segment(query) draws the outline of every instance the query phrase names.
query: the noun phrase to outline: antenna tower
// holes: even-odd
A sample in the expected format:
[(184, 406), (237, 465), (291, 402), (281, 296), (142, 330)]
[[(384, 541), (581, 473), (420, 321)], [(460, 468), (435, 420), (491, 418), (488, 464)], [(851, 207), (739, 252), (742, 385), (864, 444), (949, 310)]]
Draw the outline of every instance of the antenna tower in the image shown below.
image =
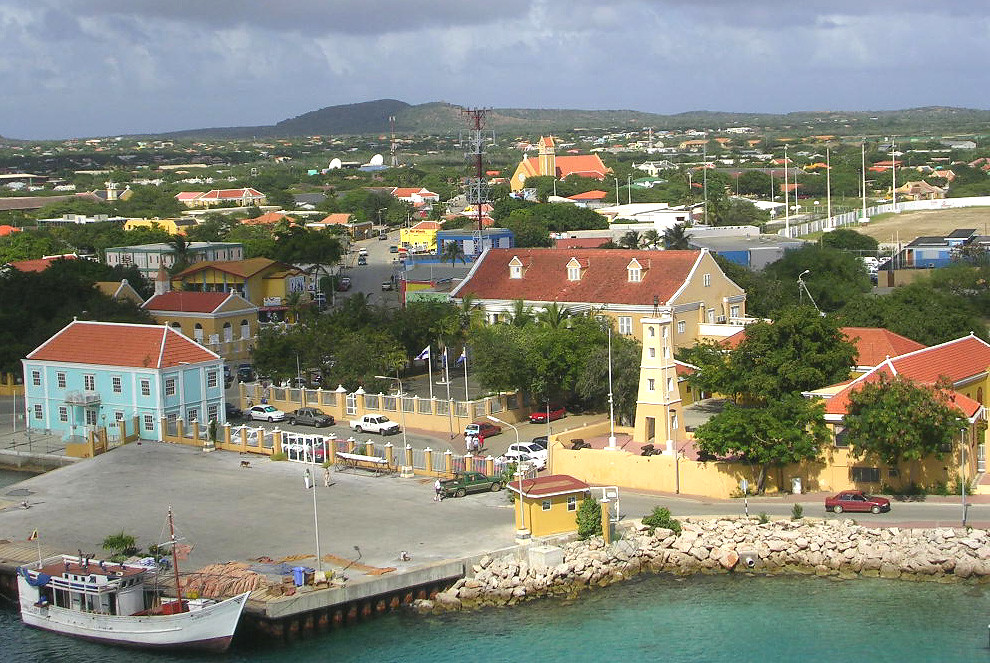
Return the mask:
[(398, 166), (397, 147), (395, 136), (395, 116), (389, 116), (390, 135), (391, 139), (390, 144), (390, 165), (394, 167)]
[[(474, 169), (474, 177), (468, 179), (467, 203), (476, 205), (477, 211), (477, 229), (480, 236), (483, 230), (483, 204), (488, 202), (488, 188), (485, 182), (483, 168), (484, 139), (482, 132), (485, 118), (489, 109), (478, 108), (474, 109), (461, 109), (462, 114), (466, 115), (471, 126), (470, 144), (472, 151), (466, 153), (466, 157), (473, 161)], [(479, 236), (478, 247), (480, 251), (480, 238)]]

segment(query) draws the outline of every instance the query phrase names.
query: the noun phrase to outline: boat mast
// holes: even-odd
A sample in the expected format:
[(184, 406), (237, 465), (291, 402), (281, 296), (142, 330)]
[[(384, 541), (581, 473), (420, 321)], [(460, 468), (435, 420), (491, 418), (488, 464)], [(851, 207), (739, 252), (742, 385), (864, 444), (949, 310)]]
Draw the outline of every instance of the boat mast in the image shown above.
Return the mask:
[(182, 601), (181, 591), (179, 583), (179, 573), (176, 546), (177, 544), (174, 529), (173, 511), (170, 504), (168, 510), (168, 520), (169, 524), (172, 558), (177, 600), (181, 609)]

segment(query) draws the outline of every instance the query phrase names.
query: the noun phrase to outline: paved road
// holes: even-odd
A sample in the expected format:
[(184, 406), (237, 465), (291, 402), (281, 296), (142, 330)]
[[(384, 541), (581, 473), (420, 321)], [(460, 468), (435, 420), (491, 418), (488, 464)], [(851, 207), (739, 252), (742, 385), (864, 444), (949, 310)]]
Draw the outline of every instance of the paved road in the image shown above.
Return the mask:
[[(174, 506), (181, 534), (195, 547), (186, 569), (221, 561), (313, 554), (315, 547), (313, 494), (303, 486), (304, 464), (279, 462), (227, 452), (204, 453), (192, 447), (146, 442), (126, 445), (107, 454), (44, 474), (0, 490), (0, 538), (19, 540), (37, 528), (45, 544), (69, 551), (99, 552), (104, 536), (122, 531), (135, 535), (143, 546), (160, 541), (167, 505)], [(404, 479), (334, 471), (329, 489), (320, 482), (316, 492), (321, 552), (352, 560), (360, 549), (362, 563), (400, 568), (499, 549), (513, 544), (513, 512), (505, 491), (433, 502), (430, 478)], [(667, 506), (676, 515), (743, 515), (742, 500), (696, 500), (679, 496), (621, 493), (620, 512), (631, 519), (649, 513), (655, 505)], [(854, 518), (861, 524), (957, 526), (961, 511), (957, 503), (897, 503), (890, 514), (827, 517)], [(750, 501), (750, 514), (790, 515), (791, 502), (763, 498)], [(976, 504), (970, 511), (970, 524), (990, 527), (990, 504)], [(802, 496), (807, 516), (823, 516), (819, 496)], [(410, 551), (412, 561), (398, 561), (401, 550)], [(16, 506), (26, 498), (29, 510)]]
[[(381, 240), (376, 237), (351, 243), (351, 253), (346, 254), (342, 262), (341, 274), (350, 278), (352, 282), (352, 289), (343, 293), (336, 293), (336, 297), (346, 297), (359, 292), (366, 294), (372, 304), (382, 304), (388, 306), (399, 307), (399, 301), (397, 288), (390, 291), (382, 291), (382, 281), (391, 281), (402, 267), (392, 261), (399, 254), (389, 254), (389, 245), (399, 245), (399, 230), (389, 232), (388, 240)], [(361, 248), (368, 250), (368, 265), (357, 265), (358, 252)]]

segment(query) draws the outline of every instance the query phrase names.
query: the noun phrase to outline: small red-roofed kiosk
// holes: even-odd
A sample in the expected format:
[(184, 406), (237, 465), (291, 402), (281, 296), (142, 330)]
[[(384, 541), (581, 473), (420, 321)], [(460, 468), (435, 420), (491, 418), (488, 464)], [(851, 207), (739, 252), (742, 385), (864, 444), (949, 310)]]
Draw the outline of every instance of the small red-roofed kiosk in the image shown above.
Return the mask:
[[(577, 512), (581, 501), (590, 494), (590, 485), (569, 475), (558, 474), (528, 479), (521, 481), (522, 509), (515, 509), (516, 527), (517, 532), (528, 532), (534, 537), (577, 532)], [(520, 494), (520, 482), (514, 480), (505, 487), (518, 495)]]

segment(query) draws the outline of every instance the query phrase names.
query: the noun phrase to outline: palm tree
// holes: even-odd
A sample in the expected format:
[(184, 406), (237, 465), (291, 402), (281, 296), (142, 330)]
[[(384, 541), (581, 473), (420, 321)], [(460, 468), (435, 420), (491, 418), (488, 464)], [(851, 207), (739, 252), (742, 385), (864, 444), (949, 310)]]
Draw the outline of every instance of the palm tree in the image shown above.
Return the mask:
[(555, 301), (546, 308), (537, 313), (536, 320), (539, 324), (555, 329), (565, 326), (572, 314), (568, 308), (559, 306)]
[(642, 238), (643, 246), (653, 249), (656, 249), (662, 241), (662, 236), (654, 228), (643, 233)]
[(514, 300), (512, 312), (508, 315), (510, 324), (516, 327), (523, 327), (534, 321), (535, 317), (531, 308), (526, 306), (522, 299)]
[(450, 241), (445, 244), (441, 257), (442, 261), (451, 260), (452, 267), (454, 266), (456, 261), (459, 260), (464, 264), (466, 264), (466, 257), (460, 244), (455, 241)]
[(686, 226), (682, 222), (664, 230), (662, 238), (665, 250), (685, 250), (690, 248), (689, 242), (691, 235), (686, 232)]
[(184, 235), (177, 234), (171, 236), (167, 243), (171, 249), (173, 256), (173, 263), (169, 270), (170, 275), (174, 275), (179, 273), (191, 265), (191, 255), (189, 243)]
[(618, 243), (622, 248), (631, 249), (638, 249), (641, 245), (641, 241), (640, 234), (634, 230), (629, 230), (619, 239)]

